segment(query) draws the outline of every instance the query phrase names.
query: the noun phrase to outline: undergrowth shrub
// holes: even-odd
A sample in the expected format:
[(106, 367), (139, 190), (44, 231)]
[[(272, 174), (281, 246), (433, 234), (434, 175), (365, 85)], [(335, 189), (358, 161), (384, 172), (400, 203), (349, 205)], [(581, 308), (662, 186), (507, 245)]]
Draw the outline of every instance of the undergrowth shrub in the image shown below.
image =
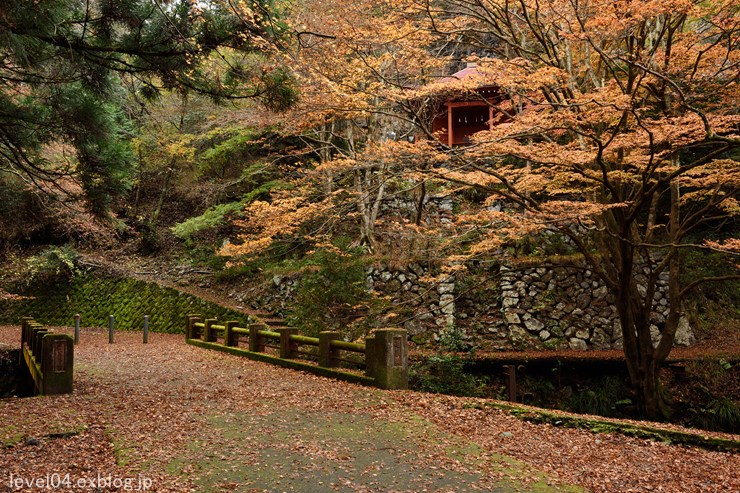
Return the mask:
[(240, 201), (216, 205), (208, 209), (202, 214), (188, 219), (175, 225), (171, 229), (174, 235), (181, 239), (189, 239), (195, 234), (204, 230), (219, 227), (226, 223), (228, 218), (242, 210), (245, 205)]
[(707, 406), (700, 409), (696, 412), (695, 424), (701, 428), (710, 430), (727, 432), (736, 434), (740, 432), (740, 405), (728, 397), (721, 397), (710, 401)]
[(285, 188), (286, 184), (278, 180), (273, 180), (260, 184), (245, 194), (241, 200), (217, 205), (209, 208), (201, 215), (192, 217), (173, 226), (171, 230), (175, 236), (183, 240), (189, 240), (195, 235), (201, 232), (221, 227), (227, 224), (230, 219), (240, 216), (242, 211), (246, 205), (256, 200), (266, 198), (272, 190), (281, 189)]
[(50, 246), (46, 248), (38, 254), (31, 257), (27, 260), (27, 269), (25, 280), (28, 285), (34, 285), (64, 281), (68, 281), (79, 275), (80, 271), (77, 266), (77, 260), (79, 255), (75, 249), (69, 245), (62, 246)]
[[(740, 280), (729, 280), (727, 281), (702, 283), (687, 293), (685, 301), (688, 315), (700, 338), (711, 331), (727, 331), (731, 337), (731, 327), (738, 327), (740, 323)], [(734, 270), (735, 260), (732, 256), (701, 250), (688, 249), (682, 253), (683, 270), (681, 276), (681, 281), (685, 285), (703, 278), (720, 277)]]
[(322, 249), (314, 253), (304, 260), (304, 265), (301, 270), (301, 277), (296, 290), (294, 300), (289, 308), (288, 323), (303, 330), (307, 335), (317, 335), (320, 331), (335, 330), (354, 338), (355, 334), (347, 334), (351, 325), (357, 326), (359, 320), (365, 318), (370, 312), (374, 301), (365, 284), (365, 267), (363, 258), (357, 253), (342, 253)]
[(692, 361), (686, 364), (686, 371), (687, 381), (684, 385), (687, 391), (685, 399), (688, 404), (689, 425), (705, 429), (735, 433), (740, 433), (740, 401), (738, 401), (738, 389), (740, 389), (740, 365), (721, 358)]
[(414, 390), (460, 396), (480, 397), (484, 395), (488, 379), (466, 372), (466, 366), (468, 359), (455, 354), (439, 354), (430, 357), (423, 361), (411, 366), (409, 375), (410, 385)]
[(466, 337), (465, 333), (454, 325), (453, 327), (448, 327), (440, 332), (438, 343), (441, 350), (452, 352), (469, 352), (473, 350), (473, 347)]
[(590, 414), (609, 417), (615, 417), (620, 416), (619, 406), (628, 402), (623, 398), (626, 393), (625, 385), (620, 378), (610, 376), (606, 376), (593, 382), (589, 387), (581, 391), (574, 393), (570, 401), (569, 409), (574, 412), (586, 414)]
[[(429, 392), (460, 396), (480, 397), (484, 395), (488, 382), (488, 378), (468, 372), (467, 367), (472, 360), (474, 352), (472, 347), (465, 339), (465, 334), (457, 327), (453, 326), (447, 328), (441, 332), (438, 342), (439, 353), (411, 366), (409, 370), (410, 385), (413, 389)], [(468, 351), (464, 356), (448, 353), (461, 351)]]

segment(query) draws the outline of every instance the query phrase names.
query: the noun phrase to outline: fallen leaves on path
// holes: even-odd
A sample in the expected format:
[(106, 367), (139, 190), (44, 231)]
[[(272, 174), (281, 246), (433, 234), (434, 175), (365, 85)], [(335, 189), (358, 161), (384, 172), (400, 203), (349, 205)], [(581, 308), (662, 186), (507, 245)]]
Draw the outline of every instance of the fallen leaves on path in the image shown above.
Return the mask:
[[(75, 354), (75, 393), (67, 396), (0, 400), (0, 442), (13, 444), (0, 450), (0, 490), (7, 491), (9, 474), (26, 478), (57, 471), (76, 477), (105, 475), (122, 478), (150, 477), (159, 492), (203, 491), (206, 484), (213, 491), (305, 491), (306, 481), (313, 478), (315, 491), (488, 491), (504, 480), (525, 489), (542, 479), (534, 469), (544, 471), (552, 483), (580, 485), (593, 492), (740, 492), (740, 455), (665, 444), (634, 438), (524, 422), (500, 410), (472, 406), (479, 400), (401, 391), (387, 392), (331, 380), (185, 345), (182, 336), (150, 334), (150, 344), (142, 345), (140, 333), (116, 333), (116, 344), (108, 345), (104, 331), (84, 330)], [(0, 342), (17, 345), (18, 327), (0, 328)], [(245, 487), (244, 470), (256, 472), (259, 481)], [(509, 456), (533, 468), (511, 467)], [(387, 465), (392, 463), (396, 469), (391, 477)]]

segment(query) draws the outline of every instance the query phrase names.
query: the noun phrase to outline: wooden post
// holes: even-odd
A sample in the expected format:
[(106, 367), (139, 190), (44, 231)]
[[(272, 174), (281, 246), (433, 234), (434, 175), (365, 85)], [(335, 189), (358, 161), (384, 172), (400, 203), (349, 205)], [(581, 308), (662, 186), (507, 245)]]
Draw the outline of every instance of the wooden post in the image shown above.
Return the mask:
[(148, 343), (149, 321), (149, 316), (145, 314), (144, 318), (143, 335), (143, 343), (146, 344)]
[(453, 124), (453, 106), (449, 103), (447, 104), (448, 116), (448, 147), (452, 147), (454, 143)]
[(319, 345), (318, 364), (322, 367), (334, 367), (338, 366), (338, 361), (336, 360), (337, 354), (337, 350), (331, 347), (331, 341), (336, 340), (340, 340), (341, 336), (339, 332), (327, 331), (323, 331), (319, 333)]
[(265, 346), (264, 337), (259, 334), (259, 330), (264, 330), (268, 327), (264, 324), (260, 323), (253, 323), (248, 326), (250, 333), (249, 347), (249, 351), (254, 352), (265, 352)]
[(44, 334), (48, 333), (48, 329), (42, 327), (41, 325), (34, 322), (31, 326), (31, 330), (32, 338), (30, 346), (31, 352), (35, 359), (38, 361), (41, 355), (41, 348), (42, 338)]
[(37, 333), (40, 331), (46, 332), (49, 330), (41, 325), (41, 324), (35, 321), (31, 321), (29, 324), (29, 328), (30, 338), (29, 345), (31, 350), (34, 355), (38, 355), (38, 350), (37, 345), (40, 341), (40, 339), (37, 343)]
[(516, 367), (515, 365), (503, 365), (507, 373), (508, 401), (513, 402), (517, 402), (517, 394)]
[(295, 355), (299, 345), (290, 339), (290, 336), (298, 333), (298, 330), (295, 328), (291, 328), (285, 327), (276, 329), (276, 330), (280, 335), (280, 358), (287, 359), (292, 359)]
[[(34, 320), (30, 317), (22, 317), (21, 338), (21, 350), (25, 344), (29, 346), (30, 336), (29, 329), (30, 331), (30, 325)], [(19, 355), (19, 363), (23, 362), (23, 357), (22, 352)]]
[(36, 324), (33, 318), (29, 317), (23, 317), (22, 320), (21, 344), (22, 347), (24, 343), (29, 345), (30, 337), (30, 329), (31, 325)]
[(400, 329), (378, 329), (374, 331), (375, 340), (374, 363), (372, 363), (375, 369), (375, 380), (378, 387), (385, 389), (408, 389), (408, 381), (407, 331)]
[(114, 342), (114, 333), (115, 319), (113, 315), (109, 315), (109, 330), (108, 334), (109, 338), (109, 344), (113, 344)]
[(237, 346), (236, 339), (236, 334), (233, 333), (232, 329), (238, 326), (239, 322), (235, 321), (228, 321), (223, 325), (225, 326), (224, 335), (224, 346)]

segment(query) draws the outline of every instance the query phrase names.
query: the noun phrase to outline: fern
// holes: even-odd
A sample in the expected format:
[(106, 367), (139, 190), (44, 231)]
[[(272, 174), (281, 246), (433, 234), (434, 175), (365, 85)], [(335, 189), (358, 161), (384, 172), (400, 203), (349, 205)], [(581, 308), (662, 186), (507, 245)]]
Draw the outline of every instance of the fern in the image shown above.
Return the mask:
[(284, 188), (285, 184), (279, 181), (276, 180), (265, 183), (247, 193), (240, 201), (221, 204), (211, 207), (202, 214), (188, 219), (170, 228), (173, 234), (180, 239), (187, 240), (197, 233), (210, 229), (222, 226), (233, 216), (240, 216), (244, 206), (255, 200), (263, 198), (268, 195), (271, 190)]
[(181, 239), (185, 240), (189, 239), (196, 233), (223, 225), (228, 217), (233, 214), (237, 214), (244, 208), (244, 203), (240, 201), (213, 206), (199, 216), (193, 217), (175, 225), (171, 229), (174, 235)]

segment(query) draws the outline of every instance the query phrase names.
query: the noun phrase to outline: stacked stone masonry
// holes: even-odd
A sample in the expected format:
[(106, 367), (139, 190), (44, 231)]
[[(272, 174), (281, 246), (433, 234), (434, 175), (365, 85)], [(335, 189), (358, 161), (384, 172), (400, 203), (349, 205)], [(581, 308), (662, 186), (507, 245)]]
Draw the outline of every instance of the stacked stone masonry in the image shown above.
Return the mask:
[[(432, 330), (436, 334), (455, 326), (472, 339), (484, 338), (494, 342), (501, 349), (523, 347), (546, 347), (583, 350), (590, 349), (618, 349), (622, 347), (622, 332), (613, 299), (607, 289), (594, 273), (586, 268), (575, 267), (535, 268), (514, 270), (504, 266), (495, 267), (473, 281), (451, 277), (436, 283), (429, 283), (423, 280), (429, 272), (417, 263), (402, 270), (377, 267), (367, 269), (367, 288), (391, 297), (394, 304), (408, 309), (413, 315), (402, 324), (413, 336)], [(659, 340), (661, 327), (665, 322), (668, 311), (668, 287), (666, 277), (659, 279), (651, 313), (652, 331), (655, 343)], [(682, 317), (674, 344), (685, 346), (695, 343), (695, 337), (686, 317)]]

